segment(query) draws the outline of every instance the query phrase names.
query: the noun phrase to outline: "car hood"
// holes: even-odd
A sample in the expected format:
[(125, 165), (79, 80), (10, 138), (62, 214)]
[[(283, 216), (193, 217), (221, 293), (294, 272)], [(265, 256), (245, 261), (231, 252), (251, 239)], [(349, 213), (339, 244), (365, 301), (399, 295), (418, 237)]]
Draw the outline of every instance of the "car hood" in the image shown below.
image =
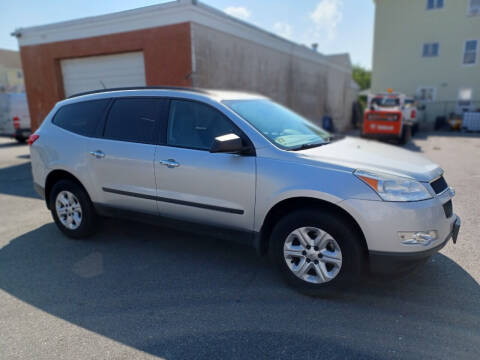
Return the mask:
[(425, 157), (415, 152), (375, 141), (347, 137), (323, 146), (297, 152), (298, 155), (308, 162), (320, 162), (333, 164), (349, 168), (353, 171), (359, 169), (370, 171), (382, 172), (399, 176), (412, 178), (420, 181), (427, 182), (442, 175), (443, 171), (439, 166)]

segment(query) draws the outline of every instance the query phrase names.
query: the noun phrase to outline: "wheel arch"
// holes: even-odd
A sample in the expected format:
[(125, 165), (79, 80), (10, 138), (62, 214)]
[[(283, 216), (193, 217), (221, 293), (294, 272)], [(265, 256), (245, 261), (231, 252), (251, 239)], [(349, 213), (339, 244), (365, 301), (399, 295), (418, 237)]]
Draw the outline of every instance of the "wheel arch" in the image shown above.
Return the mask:
[(368, 248), (363, 230), (353, 216), (348, 212), (337, 204), (316, 198), (306, 197), (292, 197), (281, 201), (274, 205), (268, 212), (256, 239), (255, 244), (256, 249), (259, 254), (264, 255), (268, 253), (270, 246), (270, 235), (277, 221), (287, 213), (289, 212), (307, 208), (322, 209), (330, 211), (337, 214), (347, 221), (351, 225), (354, 230), (358, 232), (362, 247), (364, 251), (364, 255), (368, 258)]
[(48, 209), (50, 209), (50, 197), (51, 191), (53, 187), (58, 181), (66, 179), (70, 180), (80, 186), (85, 192), (90, 199), (90, 197), (85, 187), (79, 179), (71, 173), (65, 170), (60, 169), (56, 169), (47, 174), (45, 185), (45, 198), (46, 204)]

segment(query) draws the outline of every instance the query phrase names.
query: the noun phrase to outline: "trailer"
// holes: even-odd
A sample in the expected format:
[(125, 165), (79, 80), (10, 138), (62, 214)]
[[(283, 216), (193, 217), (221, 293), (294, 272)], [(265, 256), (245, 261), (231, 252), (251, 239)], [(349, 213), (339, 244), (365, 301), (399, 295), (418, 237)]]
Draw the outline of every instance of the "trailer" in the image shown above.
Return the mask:
[(0, 93), (0, 135), (14, 138), (19, 142), (23, 143), (27, 140), (31, 133), (30, 117), (26, 95), (25, 93)]

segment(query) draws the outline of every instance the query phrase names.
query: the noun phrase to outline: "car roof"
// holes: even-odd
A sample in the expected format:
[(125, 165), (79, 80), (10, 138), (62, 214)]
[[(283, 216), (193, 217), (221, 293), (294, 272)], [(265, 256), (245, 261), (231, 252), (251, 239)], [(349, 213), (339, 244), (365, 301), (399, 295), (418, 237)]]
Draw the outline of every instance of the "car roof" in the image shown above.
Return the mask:
[(139, 87), (117, 88), (97, 90), (76, 94), (61, 102), (78, 102), (68, 100), (91, 100), (112, 97), (137, 96), (160, 96), (169, 97), (181, 95), (181, 97), (185, 97), (188, 98), (192, 96), (196, 99), (207, 98), (219, 101), (226, 100), (234, 100), (253, 99), (266, 98), (259, 94), (252, 93), (241, 91), (221, 90), (179, 87)]

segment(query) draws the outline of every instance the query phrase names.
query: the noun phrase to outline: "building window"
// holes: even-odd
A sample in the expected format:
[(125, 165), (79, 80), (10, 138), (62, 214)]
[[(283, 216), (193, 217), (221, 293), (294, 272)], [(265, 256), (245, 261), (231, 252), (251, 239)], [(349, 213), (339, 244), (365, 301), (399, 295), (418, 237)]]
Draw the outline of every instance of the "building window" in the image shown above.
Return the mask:
[(422, 56), (425, 57), (435, 57), (439, 56), (439, 43), (427, 43), (423, 45), (423, 49)]
[(473, 89), (471, 88), (462, 88), (458, 90), (460, 91), (459, 92), (457, 105), (461, 112), (470, 111), (472, 107)]
[(23, 77), (23, 75), (21, 71), (17, 71), (17, 77), (18, 79), (22, 79)]
[(466, 65), (475, 65), (477, 62), (478, 45), (478, 41), (476, 40), (470, 40), (465, 42), (465, 45), (463, 59), (463, 64)]
[(431, 102), (435, 101), (436, 95), (436, 88), (432, 87), (420, 87), (417, 91), (417, 100), (421, 101), (422, 102)]
[(469, 9), (468, 14), (472, 16), (480, 15), (480, 0), (470, 0), (469, 3)]
[(427, 10), (429, 10), (440, 9), (444, 7), (444, 0), (427, 0)]

